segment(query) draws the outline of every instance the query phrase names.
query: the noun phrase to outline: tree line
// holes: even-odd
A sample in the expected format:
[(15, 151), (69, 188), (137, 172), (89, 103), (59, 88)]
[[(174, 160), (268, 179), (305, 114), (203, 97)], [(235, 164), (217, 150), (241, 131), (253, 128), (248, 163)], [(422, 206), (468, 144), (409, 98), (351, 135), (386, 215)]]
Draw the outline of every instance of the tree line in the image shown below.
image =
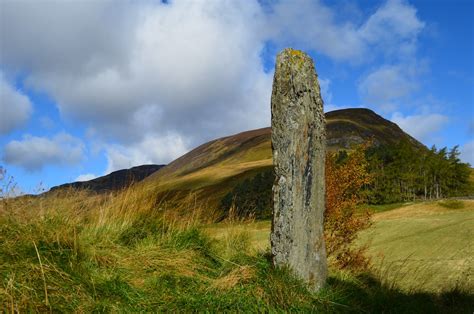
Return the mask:
[[(473, 185), (470, 181), (471, 169), (470, 165), (461, 161), (459, 157), (460, 153), (458, 147), (437, 149), (434, 145), (431, 149), (415, 146), (407, 141), (403, 140), (395, 145), (372, 145), (368, 143), (351, 151), (342, 150), (335, 154), (329, 153), (327, 159), (337, 165), (343, 165), (350, 161), (354, 151), (359, 153), (362, 148), (364, 152), (362, 157), (358, 156), (359, 166), (352, 169), (360, 170), (362, 176), (367, 172), (372, 179), (361, 186), (361, 191), (364, 195), (364, 200), (370, 204), (384, 204), (407, 201), (422, 200), (430, 200), (443, 198), (469, 195), (474, 193)], [(232, 205), (239, 216), (247, 216), (251, 215), (258, 219), (270, 218), (272, 214), (272, 187), (274, 179), (273, 168), (267, 168), (253, 177), (249, 178), (238, 184), (221, 200), (220, 208), (227, 212)], [(326, 176), (330, 176), (336, 166), (327, 167), (327, 172)]]
[(470, 181), (471, 169), (469, 164), (461, 162), (458, 145), (450, 149), (445, 147), (438, 149), (434, 146), (429, 149), (414, 146), (409, 142), (404, 140), (395, 145), (387, 146), (370, 146), (366, 152), (369, 172), (373, 177), (372, 183), (364, 187), (368, 197), (368, 202), (374, 204), (383, 204), (406, 201), (412, 201), (421, 199), (428, 200), (467, 195), (473, 192), (472, 185)]

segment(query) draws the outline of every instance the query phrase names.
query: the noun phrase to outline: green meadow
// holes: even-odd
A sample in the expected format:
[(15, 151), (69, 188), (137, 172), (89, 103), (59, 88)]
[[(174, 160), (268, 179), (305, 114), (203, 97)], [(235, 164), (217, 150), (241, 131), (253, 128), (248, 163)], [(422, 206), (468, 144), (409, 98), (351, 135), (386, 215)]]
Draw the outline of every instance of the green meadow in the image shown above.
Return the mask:
[[(386, 284), (405, 291), (431, 292), (435, 293), (456, 288), (462, 288), (474, 293), (474, 200), (465, 200), (463, 201), (447, 201), (406, 204), (401, 203), (388, 206), (370, 207), (375, 212), (372, 224), (370, 228), (361, 232), (358, 240), (358, 245), (367, 247), (367, 253), (371, 259), (371, 269), (374, 275)], [(219, 239), (233, 232), (246, 232), (249, 236), (251, 242), (255, 249), (262, 250), (269, 249), (270, 221), (258, 221), (250, 223), (240, 223), (233, 225), (217, 224), (205, 229), (212, 236)]]
[[(474, 297), (468, 276), (472, 269), (472, 253), (473, 201), (464, 201), (462, 208), (445, 208), (434, 203), (408, 206), (376, 214), (373, 226), (361, 235), (361, 241), (367, 240), (374, 265), (372, 271), (358, 272), (342, 271), (332, 268), (325, 289), (313, 294), (286, 269), (274, 269), (268, 249), (269, 221), (247, 221), (235, 218), (211, 225), (202, 223), (206, 211), (190, 204), (185, 216), (174, 211), (161, 211), (152, 198), (140, 189), (133, 187), (117, 195), (93, 196), (80, 192), (51, 194), (46, 197), (27, 197), (3, 200), (0, 204), (0, 311), (7, 313), (26, 312), (161, 312), (313, 312), (336, 313), (359, 312), (384, 312), (469, 313), (473, 311)], [(445, 256), (449, 261), (437, 260)], [(430, 261), (421, 263), (422, 258)]]

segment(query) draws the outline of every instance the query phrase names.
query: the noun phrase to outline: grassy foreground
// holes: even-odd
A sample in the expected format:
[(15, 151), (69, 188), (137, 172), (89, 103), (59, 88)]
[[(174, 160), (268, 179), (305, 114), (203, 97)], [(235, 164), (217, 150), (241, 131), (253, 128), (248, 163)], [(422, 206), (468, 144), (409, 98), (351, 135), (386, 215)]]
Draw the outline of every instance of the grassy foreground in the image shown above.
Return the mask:
[[(252, 244), (252, 234), (244, 228), (231, 228), (238, 223), (231, 220), (219, 226), (229, 231), (216, 236), (209, 235), (209, 230), (201, 225), (204, 211), (191, 205), (187, 211), (162, 211), (154, 199), (132, 188), (117, 196), (93, 197), (78, 193), (57, 195), (41, 198), (7, 200), (0, 204), (0, 311), (9, 312), (33, 311), (78, 312), (212, 311), (269, 312), (299, 311), (342, 312), (472, 312), (473, 295), (455, 288), (438, 294), (404, 292), (367, 274), (357, 274), (332, 270), (327, 287), (318, 293), (311, 293), (286, 270), (272, 267), (268, 254)], [(264, 224), (258, 227), (263, 231), (268, 225)]]

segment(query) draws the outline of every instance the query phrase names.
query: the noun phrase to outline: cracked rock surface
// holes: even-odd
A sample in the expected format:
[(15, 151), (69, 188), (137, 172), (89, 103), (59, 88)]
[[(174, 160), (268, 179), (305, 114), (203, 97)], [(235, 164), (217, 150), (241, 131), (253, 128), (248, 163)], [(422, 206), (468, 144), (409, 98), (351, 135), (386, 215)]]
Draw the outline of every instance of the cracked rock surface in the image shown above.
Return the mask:
[(277, 55), (271, 102), (272, 122), (272, 147), (276, 178), (273, 187), (274, 213), (272, 225), (271, 242), (273, 261), (276, 266), (288, 267), (299, 277), (309, 284), (310, 288), (315, 291), (320, 289), (325, 283), (327, 275), (327, 264), (323, 230), (323, 221), (325, 206), (325, 120), (319, 84), (312, 59), (300, 50), (286, 49)]

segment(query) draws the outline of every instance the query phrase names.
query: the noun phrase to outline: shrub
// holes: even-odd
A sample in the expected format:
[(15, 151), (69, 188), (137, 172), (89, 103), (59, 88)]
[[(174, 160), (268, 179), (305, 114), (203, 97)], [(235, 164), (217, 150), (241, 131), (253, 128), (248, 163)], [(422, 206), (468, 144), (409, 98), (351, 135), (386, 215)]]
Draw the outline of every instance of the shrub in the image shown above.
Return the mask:
[(359, 231), (366, 228), (370, 225), (370, 213), (367, 211), (361, 215), (356, 213), (357, 207), (364, 201), (365, 197), (362, 190), (363, 186), (371, 183), (371, 177), (367, 170), (367, 162), (365, 158), (365, 151), (369, 144), (365, 144), (358, 147), (348, 154), (341, 158), (341, 154), (328, 153), (326, 157), (326, 200), (325, 223), (324, 227), (326, 244), (328, 255), (335, 264), (341, 268), (351, 267), (360, 268), (364, 268), (368, 265), (368, 261), (363, 254), (363, 249), (355, 249), (352, 247)]
[(439, 205), (446, 208), (451, 209), (461, 209), (465, 207), (465, 205), (462, 201), (458, 200), (445, 200), (443, 201), (439, 201), (438, 204)]

